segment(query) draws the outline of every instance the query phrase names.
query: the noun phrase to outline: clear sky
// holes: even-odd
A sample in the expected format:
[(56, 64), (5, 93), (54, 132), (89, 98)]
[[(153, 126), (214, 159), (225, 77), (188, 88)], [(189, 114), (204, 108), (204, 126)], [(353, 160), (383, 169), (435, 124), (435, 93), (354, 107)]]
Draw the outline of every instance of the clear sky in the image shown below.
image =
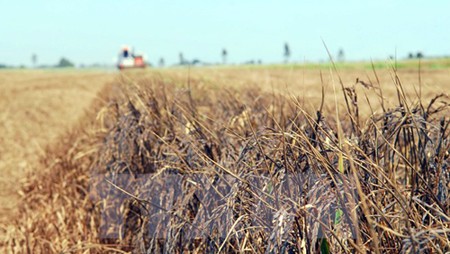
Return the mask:
[(0, 63), (31, 65), (31, 55), (36, 52), (39, 64), (55, 64), (63, 55), (77, 64), (105, 63), (112, 64), (121, 46), (127, 44), (146, 54), (150, 62), (157, 63), (162, 56), (168, 65), (178, 62), (178, 56), (181, 51), (186, 59), (198, 59), (209, 62), (221, 62), (221, 49), (226, 48), (228, 52), (228, 63), (239, 63), (254, 59), (260, 59), (265, 63), (281, 62), (283, 58), (283, 46), (286, 41), (290, 46), (292, 54), (291, 60), (299, 62), (325, 60), (327, 56), (322, 41), (324, 39), (333, 55), (342, 47), (348, 60), (386, 59), (397, 52), (398, 58), (403, 58), (410, 52), (422, 51), (425, 56), (450, 55), (450, 1), (439, 0), (431, 1), (390, 1), (386, 0), (370, 1), (358, 1), (330, 0), (326, 1), (274, 0), (130, 0), (125, 1), (113, 0), (0, 0)]

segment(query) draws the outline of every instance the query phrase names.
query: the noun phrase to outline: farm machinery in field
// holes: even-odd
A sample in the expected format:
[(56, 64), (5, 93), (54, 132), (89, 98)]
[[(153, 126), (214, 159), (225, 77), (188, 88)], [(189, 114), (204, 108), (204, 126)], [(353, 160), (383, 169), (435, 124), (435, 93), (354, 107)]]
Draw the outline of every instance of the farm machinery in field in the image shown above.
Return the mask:
[(119, 56), (117, 66), (120, 70), (124, 69), (133, 68), (145, 68), (147, 64), (146, 63), (142, 54), (135, 54), (133, 50), (128, 46), (123, 46), (119, 54)]

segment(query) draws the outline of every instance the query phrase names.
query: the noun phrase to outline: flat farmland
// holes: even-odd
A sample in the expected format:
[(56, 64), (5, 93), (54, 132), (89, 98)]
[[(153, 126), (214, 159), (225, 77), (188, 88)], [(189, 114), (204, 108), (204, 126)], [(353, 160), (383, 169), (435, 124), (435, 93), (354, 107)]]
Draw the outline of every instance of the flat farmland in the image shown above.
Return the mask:
[(58, 138), (65, 134), (89, 108), (90, 104), (104, 84), (112, 80), (111, 75), (99, 73), (32, 71), (21, 71), (0, 71), (0, 134), (0, 194), (0, 219), (2, 223), (14, 216), (16, 206), (19, 199), (18, 194), (22, 180), (36, 168), (39, 158), (45, 155), (46, 148), (53, 143), (58, 142)]
[[(157, 251), (164, 247), (175, 251), (188, 250), (194, 253), (213, 252), (279, 252), (282, 247), (300, 253), (313, 252), (326, 247), (333, 253), (376, 250), (381, 252), (444, 249), (448, 241), (448, 223), (450, 174), (446, 171), (449, 164), (448, 119), (450, 68), (425, 65), (418, 72), (418, 66), (407, 64), (395, 71), (388, 67), (372, 69), (362, 65), (340, 66), (271, 66), (172, 68), (100, 72), (74, 70), (57, 72), (45, 71), (0, 71), (0, 157), (1, 229), (5, 233), (0, 246), (10, 253), (30, 251), (34, 253), (62, 252), (87, 253)], [(195, 202), (198, 175), (217, 183), (216, 192), (228, 184), (223, 176), (231, 176), (236, 186), (217, 196), (227, 198), (226, 205), (207, 216), (230, 219), (218, 230), (209, 232), (211, 241), (183, 242), (181, 235), (190, 224), (176, 215), (186, 213), (193, 217), (204, 212), (205, 206)], [(144, 194), (155, 185), (163, 183), (167, 172), (183, 176), (180, 198), (172, 201), (178, 206), (155, 209)], [(105, 176), (154, 174), (145, 191), (128, 192), (110, 181), (96, 183), (91, 176), (100, 174)], [(254, 221), (265, 221), (255, 209), (258, 205), (278, 216), (279, 225), (293, 223), (289, 237), (282, 233), (283, 227), (271, 226), (272, 221), (250, 226)], [(180, 224), (150, 225), (153, 216), (162, 210), (175, 209), (171, 218)], [(92, 191), (112, 187), (131, 197), (132, 202), (124, 204), (113, 195), (101, 195), (100, 201)], [(178, 240), (161, 243), (146, 230), (154, 226), (169, 230)], [(120, 225), (104, 225), (102, 217), (110, 214), (119, 214), (126, 221)], [(315, 182), (301, 184), (283, 176), (299, 172)], [(171, 199), (168, 192), (160, 189), (152, 192), (151, 198), (159, 201)], [(196, 227), (215, 227), (215, 220), (198, 217)], [(250, 180), (263, 175), (258, 186)], [(319, 239), (313, 234), (319, 231), (324, 235)], [(311, 218), (320, 218), (321, 223), (311, 222)], [(133, 185), (135, 180), (126, 178), (127, 184)], [(415, 246), (416, 238), (424, 244)], [(110, 237), (119, 231), (120, 237)]]
[[(292, 68), (279, 66), (278, 67), (216, 68), (161, 70), (156, 73), (151, 72), (150, 75), (160, 75), (166, 80), (187, 86), (189, 78), (212, 89), (232, 88), (239, 89), (251, 87), (256, 87), (259, 91), (278, 93), (286, 96), (286, 98), (297, 97), (303, 105), (317, 109), (318, 103), (321, 99), (323, 86), (327, 101), (334, 100), (335, 94), (341, 100), (341, 94), (340, 79), (346, 88), (355, 85), (363, 97), (365, 93), (370, 99), (377, 101), (376, 95), (369, 89), (365, 89), (361, 83), (356, 84), (357, 79), (365, 83), (382, 89), (387, 104), (393, 105), (398, 101), (396, 83), (400, 83), (403, 87), (405, 94), (411, 102), (418, 100), (418, 94), (426, 101), (441, 93), (447, 94), (450, 87), (450, 68), (435, 69), (423, 67), (419, 73), (418, 65), (414, 67), (409, 65), (394, 72), (391, 67), (378, 68), (374, 70), (366, 66), (351, 65), (350, 67), (335, 70), (331, 67), (327, 68), (318, 66), (318, 68), (293, 66)], [(330, 107), (334, 107), (334, 103), (326, 103)], [(373, 108), (380, 109), (376, 103)], [(140, 73), (144, 77), (146, 73)]]

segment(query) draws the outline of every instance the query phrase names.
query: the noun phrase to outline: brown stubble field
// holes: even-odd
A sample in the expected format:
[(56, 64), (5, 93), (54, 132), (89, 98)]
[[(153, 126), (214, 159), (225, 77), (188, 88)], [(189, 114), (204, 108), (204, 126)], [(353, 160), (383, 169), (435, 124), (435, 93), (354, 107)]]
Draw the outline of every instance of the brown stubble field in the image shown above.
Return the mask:
[(72, 127), (83, 114), (104, 84), (111, 80), (111, 75), (100, 73), (61, 72), (39, 71), (0, 71), (0, 78), (0, 190), (0, 222), (4, 223), (11, 219), (10, 214), (14, 214), (17, 204), (20, 185), (26, 175), (36, 169), (36, 164), (41, 156), (45, 156), (45, 150), (48, 145), (58, 142), (59, 138)]
[[(292, 102), (306, 119), (315, 115), (324, 97), (323, 115), (332, 129), (336, 127), (334, 121), (339, 111), (342, 126), (349, 127), (341, 85), (355, 88), (358, 96), (358, 109), (361, 122), (368, 120), (373, 113), (382, 114), (379, 86), (382, 88), (383, 102), (386, 109), (398, 107), (398, 83), (404, 91), (407, 103), (414, 106), (420, 99), (426, 106), (436, 95), (443, 94), (447, 96), (450, 82), (450, 69), (422, 69), (420, 74), (416, 68), (401, 69), (395, 72), (391, 69), (334, 69), (251, 67), (245, 68), (229, 67), (223, 68), (182, 68), (126, 71), (122, 73), (100, 73), (77, 71), (62, 72), (16, 71), (0, 72), (0, 117), (1, 121), (0, 160), (2, 207), (0, 212), (2, 227), (8, 229), (7, 241), (4, 245), (10, 251), (22, 251), (31, 249), (38, 253), (66, 251), (81, 252), (92, 248), (93, 253), (115, 249), (128, 251), (133, 249), (129, 243), (116, 242), (101, 248), (97, 243), (104, 244), (92, 230), (97, 221), (84, 225), (91, 216), (86, 214), (86, 197), (69, 184), (74, 182), (87, 189), (88, 170), (103, 166), (115, 144), (109, 144), (106, 137), (124, 124), (130, 128), (130, 135), (122, 133), (124, 139), (142, 139), (142, 134), (137, 133), (131, 115), (135, 114), (136, 107), (140, 114), (150, 118), (160, 106), (160, 120), (149, 125), (149, 119), (144, 117), (137, 122), (151, 130), (155, 124), (165, 134), (175, 131), (182, 143), (203, 144), (204, 140), (197, 140), (194, 134), (190, 136), (194, 125), (199, 124), (207, 132), (216, 132), (214, 121), (228, 123), (230, 143), (240, 134), (243, 140), (251, 140), (253, 135), (267, 138), (266, 124), (276, 129), (276, 119), (283, 119), (284, 101)], [(52, 175), (57, 177), (41, 190), (34, 185)], [(245, 238), (249, 248), (266, 249), (258, 241)], [(207, 141), (220, 150), (220, 146), (215, 135), (206, 133)], [(182, 126), (181, 130), (167, 128), (174, 117), (181, 117), (174, 123)], [(379, 246), (369, 242), (363, 247), (361, 241), (355, 249), (360, 251), (371, 246)], [(182, 113), (165, 118), (169, 107)], [(279, 152), (268, 147), (258, 148), (278, 156)], [(220, 246), (229, 251), (236, 247), (232, 242)], [(132, 236), (134, 246), (142, 245), (151, 247)], [(200, 164), (223, 163), (208, 161), (200, 155)], [(293, 137), (292, 144), (304, 142), (303, 137)], [(24, 196), (20, 197), (22, 181), (26, 186)], [(261, 163), (262, 170), (269, 170), (271, 164)], [(386, 238), (397, 244), (389, 230)], [(223, 160), (224, 165), (235, 166), (231, 161)], [(410, 185), (398, 187), (402, 191), (409, 190)], [(233, 144), (235, 150), (244, 149), (237, 146), (240, 142)], [(9, 224), (16, 215), (21, 219)], [(51, 170), (52, 160), (58, 165)], [(73, 181), (69, 179), (72, 175), (80, 180)], [(366, 89), (362, 83), (370, 85), (372, 89)], [(247, 124), (254, 125), (255, 130), (250, 130)], [(248, 110), (242, 110), (239, 105), (245, 105)], [(181, 163), (176, 165), (182, 168), (188, 166)], [(149, 105), (145, 104), (145, 98), (149, 99)], [(15, 207), (21, 207), (19, 215)], [(398, 230), (396, 222), (392, 230)], [(394, 218), (400, 210), (396, 209)], [(50, 222), (51, 228), (45, 228)], [(302, 125), (301, 130), (308, 129)], [(185, 153), (181, 150), (174, 153)], [(234, 152), (230, 150), (222, 154)], [(92, 131), (89, 135), (82, 134)], [(40, 176), (41, 171), (47, 172)], [(33, 204), (23, 202), (38, 202)]]
[[(404, 87), (405, 92), (411, 101), (418, 101), (415, 89), (419, 92), (420, 83), (422, 87), (422, 99), (428, 100), (440, 93), (448, 93), (450, 77), (450, 69), (422, 69), (419, 76), (418, 68), (400, 69), (396, 71), (388, 68), (375, 70), (359, 68), (346, 69), (320, 68), (322, 69), (300, 68), (261, 68), (226, 68), (220, 69), (214, 68), (183, 70), (175, 71), (171, 70), (161, 71), (162, 75), (167, 78), (171, 77), (175, 80), (187, 82), (190, 77), (216, 89), (223, 87), (241, 88), (246, 87), (258, 87), (261, 91), (279, 93), (288, 97), (296, 97), (300, 99), (302, 104), (316, 111), (321, 99), (321, 88), (323, 84), (327, 101), (335, 99), (335, 92), (339, 100), (341, 100), (340, 77), (345, 87), (355, 85), (357, 79), (377, 87), (381, 87), (387, 103), (392, 105), (397, 102), (397, 95), (395, 83), (395, 74), (398, 74), (399, 80)], [(377, 101), (376, 96), (361, 85), (356, 85), (362, 93), (367, 93), (370, 99)], [(326, 103), (330, 107), (334, 107), (334, 103)], [(380, 109), (375, 103), (374, 108)]]

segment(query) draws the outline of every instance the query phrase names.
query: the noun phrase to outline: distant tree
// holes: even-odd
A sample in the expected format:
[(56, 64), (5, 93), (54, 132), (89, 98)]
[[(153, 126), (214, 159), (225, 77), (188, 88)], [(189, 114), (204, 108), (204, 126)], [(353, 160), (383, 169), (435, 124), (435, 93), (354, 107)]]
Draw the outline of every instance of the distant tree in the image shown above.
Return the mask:
[(183, 53), (180, 52), (179, 55), (179, 62), (180, 60), (179, 64), (181, 65), (185, 65), (186, 63), (185, 59), (184, 58)]
[(418, 59), (422, 59), (424, 57), (422, 52), (418, 51), (420, 52), (417, 52), (416, 56)]
[(56, 67), (63, 68), (70, 67), (74, 67), (74, 64), (72, 62), (67, 59), (66, 58), (62, 57), (59, 62), (56, 66)]
[(243, 63), (246, 65), (254, 65), (255, 64), (255, 60), (250, 60)]
[(222, 63), (225, 64), (226, 64), (227, 60), (228, 53), (226, 49), (224, 48), (222, 51)]
[(413, 59), (414, 57), (413, 53), (411, 51), (408, 55), (408, 59)]
[(284, 53), (285, 63), (288, 63), (289, 61), (289, 57), (290, 59), (291, 53), (290, 48), (287, 42), (284, 45)]
[(159, 63), (159, 67), (164, 67), (165, 63), (165, 62), (164, 58), (160, 58)]
[(344, 62), (345, 60), (345, 54), (343, 49), (341, 47), (338, 52), (338, 61), (340, 62)]
[(37, 56), (34, 52), (31, 57), (32, 64), (34, 68), (36, 68), (37, 62)]

